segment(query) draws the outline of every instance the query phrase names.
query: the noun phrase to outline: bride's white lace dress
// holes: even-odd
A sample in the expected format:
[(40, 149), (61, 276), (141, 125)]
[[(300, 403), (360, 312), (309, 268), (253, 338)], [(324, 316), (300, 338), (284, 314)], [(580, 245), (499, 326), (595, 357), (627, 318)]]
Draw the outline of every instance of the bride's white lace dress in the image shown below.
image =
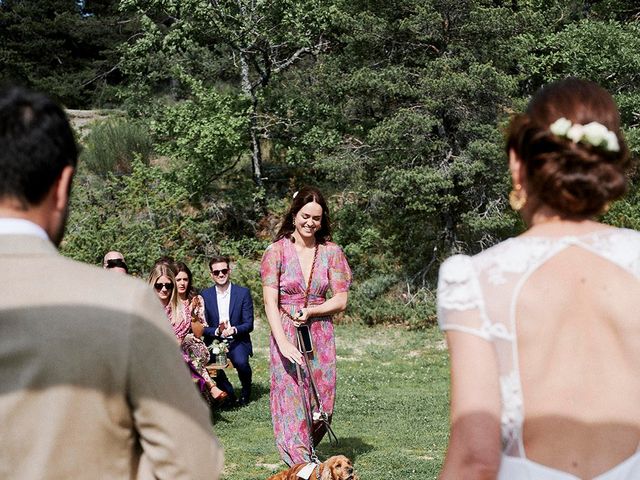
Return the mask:
[[(519, 295), (530, 277), (546, 263), (571, 247), (576, 247), (621, 268), (633, 278), (640, 279), (640, 234), (630, 230), (608, 228), (578, 236), (550, 237), (523, 236), (507, 240), (475, 256), (456, 255), (448, 259), (441, 267), (438, 288), (438, 321), (443, 330), (456, 330), (480, 337), (493, 344), (498, 364), (501, 395), (501, 426), (503, 450), (499, 479), (573, 480), (579, 477), (537, 463), (527, 458), (523, 441), (523, 428), (526, 410), (519, 364), (516, 314)], [(640, 453), (636, 453), (621, 463), (594, 478), (602, 480), (640, 479)]]

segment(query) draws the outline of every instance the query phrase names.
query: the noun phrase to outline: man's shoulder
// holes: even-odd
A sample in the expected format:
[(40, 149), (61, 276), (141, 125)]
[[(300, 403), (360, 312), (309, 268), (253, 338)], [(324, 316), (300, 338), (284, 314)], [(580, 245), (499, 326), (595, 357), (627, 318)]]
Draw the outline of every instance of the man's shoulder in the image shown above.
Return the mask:
[(60, 255), (57, 260), (60, 264), (54, 269), (57, 280), (67, 282), (69, 298), (80, 299), (85, 302), (94, 304), (115, 310), (127, 310), (136, 309), (136, 305), (139, 305), (141, 300), (146, 304), (154, 296), (148, 284), (141, 279), (108, 270), (68, 258)]
[(200, 295), (204, 298), (210, 297), (211, 296), (215, 297), (215, 286), (211, 286), (201, 290)]
[(99, 283), (108, 285), (110, 289), (118, 289), (129, 290), (133, 289), (135, 291), (146, 290), (151, 291), (149, 285), (139, 278), (129, 275), (104, 269), (104, 268), (78, 261), (61, 255), (59, 260), (66, 266), (60, 273), (66, 272), (73, 275), (81, 275)]
[(84, 319), (83, 325), (108, 330), (119, 324), (119, 330), (125, 332), (129, 327), (142, 321), (164, 328), (166, 317), (159, 301), (149, 285), (139, 279), (67, 258), (55, 252), (51, 254), (26, 256), (15, 256), (6, 262), (9, 271), (19, 272), (15, 279), (15, 294), (1, 298), (0, 303), (4, 308), (30, 306), (30, 315), (36, 316), (42, 308), (51, 313), (46, 316), (49, 323), (63, 325), (73, 321), (79, 316)]
[(249, 288), (233, 283), (231, 288), (236, 290), (236, 293), (244, 295), (250, 295), (251, 293)]

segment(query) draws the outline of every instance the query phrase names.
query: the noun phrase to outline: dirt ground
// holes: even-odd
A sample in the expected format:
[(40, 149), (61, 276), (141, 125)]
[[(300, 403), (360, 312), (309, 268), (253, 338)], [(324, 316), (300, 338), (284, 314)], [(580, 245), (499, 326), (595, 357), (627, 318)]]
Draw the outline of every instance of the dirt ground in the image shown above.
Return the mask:
[(81, 138), (85, 136), (89, 132), (91, 124), (97, 121), (105, 120), (110, 117), (121, 115), (124, 113), (118, 110), (109, 110), (105, 109), (97, 110), (79, 110), (67, 109), (66, 112), (73, 127), (79, 134)]

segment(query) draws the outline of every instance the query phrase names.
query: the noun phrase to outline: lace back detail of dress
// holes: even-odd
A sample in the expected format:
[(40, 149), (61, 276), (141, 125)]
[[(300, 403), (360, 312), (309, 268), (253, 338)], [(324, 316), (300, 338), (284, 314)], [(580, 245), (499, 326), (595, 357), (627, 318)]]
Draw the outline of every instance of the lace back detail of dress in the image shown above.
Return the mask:
[(621, 268), (636, 278), (640, 278), (640, 234), (629, 230), (608, 228), (585, 235), (554, 238), (550, 237), (519, 237), (507, 240), (473, 257), (458, 255), (449, 258), (441, 267), (438, 286), (438, 320), (442, 330), (457, 330), (472, 334), (491, 342), (495, 349), (499, 365), (502, 412), (501, 418), (503, 447), (506, 455), (524, 457), (524, 447), (522, 441), (522, 429), (524, 418), (523, 394), (518, 363), (518, 343), (516, 339), (516, 321), (515, 316), (519, 294), (531, 276), (545, 263), (570, 247), (579, 247), (583, 250)]

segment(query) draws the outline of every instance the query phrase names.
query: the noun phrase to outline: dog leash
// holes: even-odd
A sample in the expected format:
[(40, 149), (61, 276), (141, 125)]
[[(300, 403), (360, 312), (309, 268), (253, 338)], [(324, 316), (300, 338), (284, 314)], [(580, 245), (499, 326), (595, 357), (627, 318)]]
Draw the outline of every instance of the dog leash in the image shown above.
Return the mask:
[[(323, 424), (326, 429), (330, 444), (338, 443), (338, 439), (330, 425), (328, 415), (324, 410), (315, 381), (313, 376), (308, 354), (304, 352), (304, 346), (300, 330), (296, 328), (297, 347), (304, 357), (312, 392), (319, 410), (319, 416), (318, 420)], [(315, 449), (313, 435), (313, 417), (307, 406), (308, 405), (304, 393), (304, 386), (301, 368), (299, 364), (295, 362), (299, 388), (302, 398), (309, 431), (309, 441), (311, 448), (310, 457), (312, 462), (319, 465), (319, 461)], [(316, 243), (310, 273), (305, 291), (303, 308), (307, 308), (309, 299), (309, 295), (319, 249)], [(281, 312), (292, 321), (296, 321), (287, 311), (280, 307)]]
[[(319, 421), (323, 424), (327, 431), (327, 434), (330, 444), (339, 444), (338, 439), (335, 433), (331, 428), (328, 415), (324, 409), (322, 403), (314, 378), (313, 378), (311, 366), (309, 360), (308, 354), (303, 353), (303, 355), (309, 376), (310, 383), (312, 392), (318, 406)], [(298, 348), (302, 350), (302, 341), (301, 334), (297, 331), (298, 344)], [(300, 380), (300, 367), (296, 363), (298, 374)], [(311, 417), (310, 427), (312, 427), (314, 418)], [(312, 429), (310, 428), (311, 437), (312, 435)], [(309, 412), (307, 411), (307, 415), (309, 418)], [(313, 446), (313, 437), (311, 443)], [(306, 402), (305, 404), (305, 411), (306, 409)]]

